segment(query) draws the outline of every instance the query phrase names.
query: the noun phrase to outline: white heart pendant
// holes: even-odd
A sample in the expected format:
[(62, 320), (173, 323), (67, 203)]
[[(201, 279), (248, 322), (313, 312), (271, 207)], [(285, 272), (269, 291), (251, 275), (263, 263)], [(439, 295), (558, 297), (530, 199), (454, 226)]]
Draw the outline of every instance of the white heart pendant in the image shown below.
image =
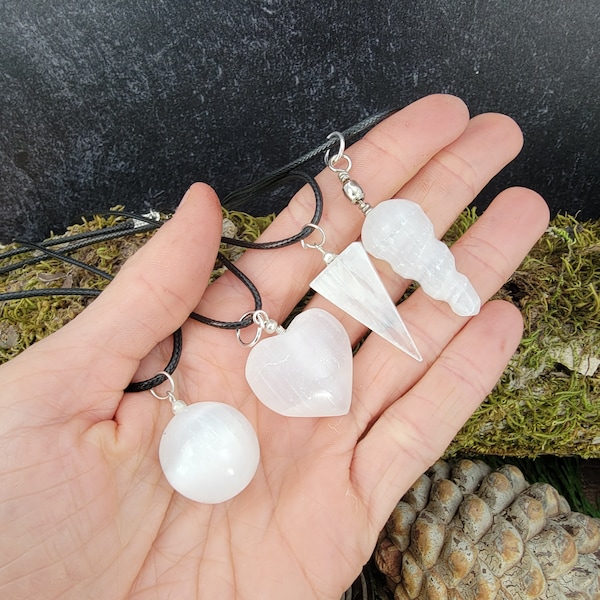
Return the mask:
[(337, 416), (347, 414), (350, 408), (352, 391), (352, 348), (347, 332), (338, 320), (326, 311), (319, 309), (308, 309), (296, 316), (283, 333), (263, 340), (252, 349), (246, 363), (246, 378), (251, 388), (260, 401), (273, 411), (286, 416), (307, 417)]

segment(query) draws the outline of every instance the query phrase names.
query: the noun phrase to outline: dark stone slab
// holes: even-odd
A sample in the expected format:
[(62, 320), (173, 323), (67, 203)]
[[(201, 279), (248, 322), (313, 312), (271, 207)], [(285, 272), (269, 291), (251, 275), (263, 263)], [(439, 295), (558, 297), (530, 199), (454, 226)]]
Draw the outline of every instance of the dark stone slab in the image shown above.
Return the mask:
[[(430, 0), (426, 2), (329, 2), (266, 0), (149, 1), (118, 0), (5, 0), (0, 5), (0, 242), (18, 237), (39, 238), (72, 222), (79, 213), (120, 203), (135, 211), (150, 207), (173, 207), (192, 180), (207, 180), (222, 195), (256, 179), (321, 143), (330, 131), (346, 127), (382, 109), (403, 105), (432, 92), (451, 92), (465, 99), (474, 113), (499, 110), (515, 118), (524, 129), (526, 143), (522, 155), (484, 191), (478, 203), (484, 206), (496, 191), (508, 185), (528, 185), (544, 195), (554, 211), (580, 212), (583, 218), (600, 216), (598, 155), (600, 123), (597, 95), (600, 81), (599, 9), (597, 1), (531, 0)], [(257, 214), (282, 207), (286, 199), (258, 202), (244, 208)]]

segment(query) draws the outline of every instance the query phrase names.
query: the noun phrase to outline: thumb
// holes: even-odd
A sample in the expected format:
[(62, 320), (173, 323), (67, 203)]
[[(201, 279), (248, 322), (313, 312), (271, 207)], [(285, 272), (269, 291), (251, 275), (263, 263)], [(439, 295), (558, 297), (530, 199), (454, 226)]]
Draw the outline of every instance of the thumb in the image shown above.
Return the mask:
[(202, 297), (212, 271), (221, 236), (221, 209), (217, 196), (211, 188), (204, 184), (194, 184), (185, 195), (173, 218), (163, 225), (149, 242), (125, 263), (115, 278), (97, 299), (59, 333), (76, 337), (78, 346), (85, 345), (86, 351), (93, 350), (100, 354), (104, 368), (120, 375), (112, 383), (122, 389), (128, 385), (140, 362), (158, 343), (172, 334), (187, 318)]

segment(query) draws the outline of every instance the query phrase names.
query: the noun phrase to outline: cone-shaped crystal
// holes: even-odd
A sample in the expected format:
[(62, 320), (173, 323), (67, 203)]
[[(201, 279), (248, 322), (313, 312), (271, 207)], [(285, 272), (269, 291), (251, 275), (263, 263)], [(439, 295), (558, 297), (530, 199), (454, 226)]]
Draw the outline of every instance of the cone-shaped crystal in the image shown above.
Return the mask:
[(382, 202), (369, 212), (362, 227), (362, 241), (368, 253), (388, 262), (396, 273), (405, 278), (417, 281), (425, 292), (433, 298), (447, 302), (458, 315), (465, 316), (475, 315), (479, 312), (481, 304), (480, 298), (467, 277), (456, 270), (454, 257), (447, 246), (435, 237), (433, 225), (419, 205), (409, 200), (395, 199)]
[(310, 284), (311, 288), (370, 329), (418, 361), (422, 358), (395, 305), (389, 296), (367, 254), (360, 242), (354, 242), (332, 261)]

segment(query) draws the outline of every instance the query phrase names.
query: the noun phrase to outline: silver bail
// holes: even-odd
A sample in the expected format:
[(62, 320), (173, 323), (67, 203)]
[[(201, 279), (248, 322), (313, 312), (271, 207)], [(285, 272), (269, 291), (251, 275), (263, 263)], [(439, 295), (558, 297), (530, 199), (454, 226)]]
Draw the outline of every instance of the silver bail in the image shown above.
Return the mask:
[[(342, 186), (343, 193), (350, 202), (355, 205), (366, 215), (373, 209), (368, 203), (364, 201), (365, 195), (364, 191), (358, 183), (350, 178), (349, 172), (352, 167), (352, 162), (349, 156), (344, 153), (345, 147), (345, 141), (343, 135), (338, 132), (333, 132), (327, 138), (336, 137), (340, 140), (340, 147), (337, 153), (332, 158), (329, 149), (325, 156), (325, 163), (330, 170), (337, 174)], [(346, 164), (345, 168), (339, 167), (338, 162), (345, 160)]]

